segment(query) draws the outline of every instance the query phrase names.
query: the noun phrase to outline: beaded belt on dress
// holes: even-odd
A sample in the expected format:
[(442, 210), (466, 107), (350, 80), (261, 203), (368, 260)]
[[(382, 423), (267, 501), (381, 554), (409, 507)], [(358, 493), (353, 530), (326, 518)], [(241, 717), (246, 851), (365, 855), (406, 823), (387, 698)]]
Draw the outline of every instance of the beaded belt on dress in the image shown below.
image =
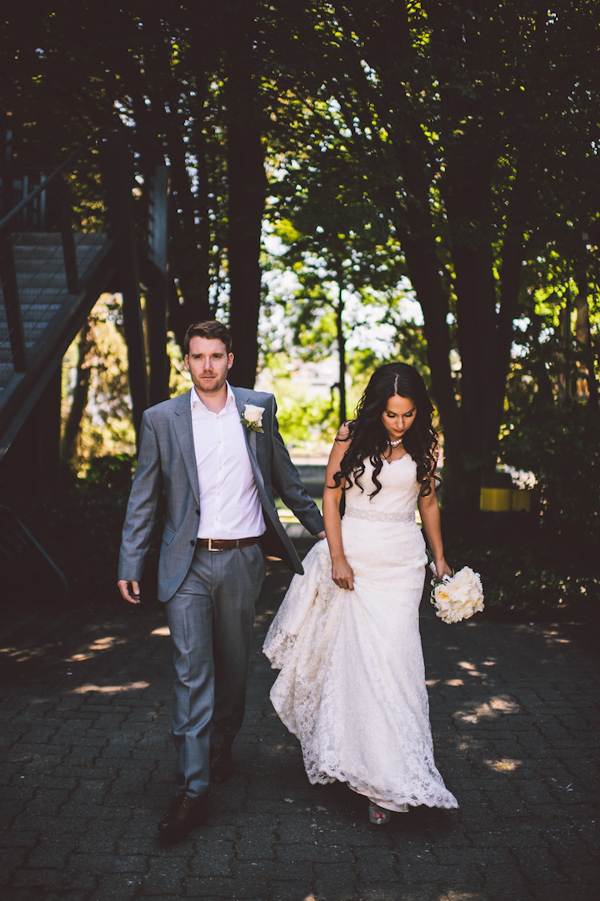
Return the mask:
[(357, 508), (347, 505), (345, 511), (345, 516), (373, 521), (410, 523), (415, 522), (415, 515), (414, 511), (404, 513), (386, 512), (374, 510), (365, 510), (363, 507)]

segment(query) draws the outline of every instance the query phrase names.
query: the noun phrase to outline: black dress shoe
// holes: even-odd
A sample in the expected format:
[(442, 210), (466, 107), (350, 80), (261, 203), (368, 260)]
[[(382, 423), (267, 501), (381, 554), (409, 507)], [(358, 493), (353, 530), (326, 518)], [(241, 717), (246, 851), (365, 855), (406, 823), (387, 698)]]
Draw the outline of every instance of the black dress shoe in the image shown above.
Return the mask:
[(211, 782), (219, 784), (228, 780), (232, 775), (234, 770), (232, 758), (232, 753), (230, 748), (212, 748), (210, 755), (210, 774)]
[(206, 815), (206, 798), (195, 798), (182, 794), (176, 798), (168, 813), (158, 824), (159, 838), (162, 844), (171, 844), (185, 838), (194, 827), (202, 823)]

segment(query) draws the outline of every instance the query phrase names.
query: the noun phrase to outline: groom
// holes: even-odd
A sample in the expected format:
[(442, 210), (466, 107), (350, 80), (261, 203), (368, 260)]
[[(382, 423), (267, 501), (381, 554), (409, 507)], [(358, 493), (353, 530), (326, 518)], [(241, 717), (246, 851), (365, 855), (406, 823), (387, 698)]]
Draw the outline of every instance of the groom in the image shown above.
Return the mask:
[(311, 533), (324, 537), (322, 517), (300, 480), (278, 431), (274, 396), (228, 385), (227, 374), (233, 363), (229, 330), (217, 320), (192, 324), (184, 337), (185, 365), (192, 377), (193, 390), (146, 410), (143, 417), (139, 455), (123, 528), (118, 587), (125, 600), (136, 605), (140, 599), (140, 581), (162, 491), (167, 501), (158, 572), (158, 598), (163, 601), (174, 646), (175, 684), (173, 731), (181, 790), (158, 829), (164, 843), (180, 840), (203, 819), (209, 782), (223, 782), (233, 773), (231, 746), (243, 720), (254, 608), (265, 574), (263, 551), (280, 556), (293, 571), (302, 573), (301, 563), (277, 516), (273, 488)]

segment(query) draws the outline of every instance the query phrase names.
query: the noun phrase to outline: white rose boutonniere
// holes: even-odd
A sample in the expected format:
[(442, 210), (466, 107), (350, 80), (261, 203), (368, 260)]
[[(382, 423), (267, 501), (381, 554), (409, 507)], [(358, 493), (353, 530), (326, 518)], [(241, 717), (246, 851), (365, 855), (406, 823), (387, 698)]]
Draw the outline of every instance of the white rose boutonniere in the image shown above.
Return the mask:
[(470, 617), (484, 609), (484, 601), (482, 584), (480, 576), (467, 566), (451, 577), (446, 576), (442, 579), (438, 579), (432, 562), (431, 567), (433, 572), (431, 600), (436, 609), (436, 615), (447, 623), (459, 622)]
[(249, 430), (255, 431), (260, 433), (264, 432), (262, 425), (262, 418), (265, 408), (250, 404), (244, 404), (244, 411), (241, 420), (242, 424)]

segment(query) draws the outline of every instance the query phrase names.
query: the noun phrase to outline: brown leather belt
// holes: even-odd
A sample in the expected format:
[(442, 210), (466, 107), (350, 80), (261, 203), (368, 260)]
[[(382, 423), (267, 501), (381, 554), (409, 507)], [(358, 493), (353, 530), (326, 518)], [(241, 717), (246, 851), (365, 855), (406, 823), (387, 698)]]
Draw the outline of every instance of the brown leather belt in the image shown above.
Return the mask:
[(211, 551), (223, 551), (246, 547), (258, 543), (260, 539), (257, 537), (237, 539), (214, 539), (198, 538), (196, 542), (196, 546)]

